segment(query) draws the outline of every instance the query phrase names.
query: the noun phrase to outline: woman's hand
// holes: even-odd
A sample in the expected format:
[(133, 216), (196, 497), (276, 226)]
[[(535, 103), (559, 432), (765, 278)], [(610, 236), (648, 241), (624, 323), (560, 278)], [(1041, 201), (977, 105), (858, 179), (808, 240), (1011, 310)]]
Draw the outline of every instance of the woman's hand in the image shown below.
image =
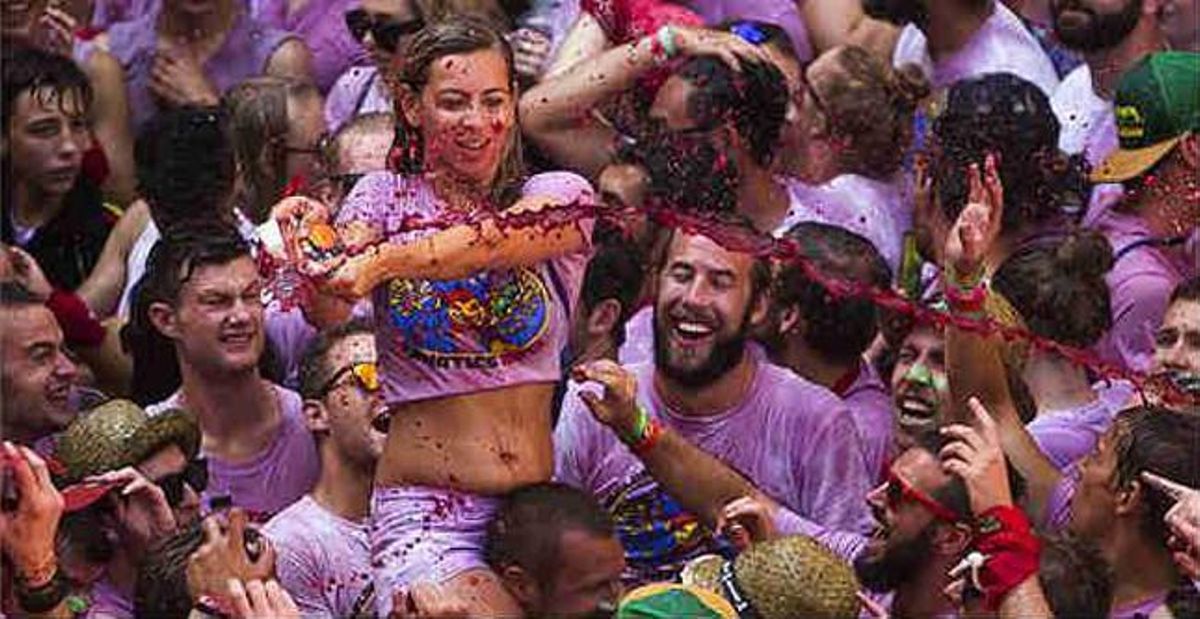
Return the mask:
[(959, 281), (981, 276), (987, 254), (991, 251), (1000, 233), (1004, 206), (1003, 187), (1000, 180), (994, 155), (988, 154), (985, 163), (985, 171), (982, 178), (977, 164), (972, 164), (968, 171), (970, 185), (968, 203), (961, 212), (946, 236), (944, 256), (945, 266)]

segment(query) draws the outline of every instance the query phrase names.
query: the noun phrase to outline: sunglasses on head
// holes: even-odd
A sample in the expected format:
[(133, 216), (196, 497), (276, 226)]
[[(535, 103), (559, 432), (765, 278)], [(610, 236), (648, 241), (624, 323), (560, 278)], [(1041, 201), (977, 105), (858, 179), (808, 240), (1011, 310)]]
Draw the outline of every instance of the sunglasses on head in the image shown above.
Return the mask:
[(404, 22), (392, 20), (391, 18), (374, 14), (360, 8), (348, 11), (344, 15), (346, 26), (354, 38), (361, 43), (365, 40), (366, 34), (370, 32), (375, 43), (382, 49), (390, 53), (395, 53), (402, 38), (420, 31), (424, 26), (424, 21), (419, 17)]
[(379, 390), (380, 386), (378, 379), (377, 364), (372, 362), (357, 362), (341, 368), (328, 379), (319, 391), (322, 398), (339, 385), (340, 380), (348, 374), (352, 375), (360, 388), (369, 393), (373, 393)]
[(887, 477), (886, 493), (888, 505), (894, 509), (905, 502), (910, 501), (920, 504), (933, 514), (936, 518), (949, 523), (957, 523), (963, 520), (960, 516), (928, 495), (918, 490), (890, 470)]
[(208, 479), (207, 459), (199, 458), (189, 462), (183, 471), (165, 476), (155, 482), (162, 489), (168, 503), (172, 508), (177, 507), (182, 503), (185, 492), (184, 483), (189, 486), (198, 494), (206, 490)]

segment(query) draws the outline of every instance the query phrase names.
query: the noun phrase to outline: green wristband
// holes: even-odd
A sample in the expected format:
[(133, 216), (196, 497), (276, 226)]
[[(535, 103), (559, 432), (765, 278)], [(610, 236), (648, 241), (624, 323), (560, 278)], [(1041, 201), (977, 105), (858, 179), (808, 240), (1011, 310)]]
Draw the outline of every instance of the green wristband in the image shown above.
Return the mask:
[(632, 432), (625, 434), (620, 437), (623, 443), (627, 445), (634, 445), (641, 441), (644, 437), (649, 426), (649, 415), (645, 409), (639, 404), (636, 409), (638, 414)]

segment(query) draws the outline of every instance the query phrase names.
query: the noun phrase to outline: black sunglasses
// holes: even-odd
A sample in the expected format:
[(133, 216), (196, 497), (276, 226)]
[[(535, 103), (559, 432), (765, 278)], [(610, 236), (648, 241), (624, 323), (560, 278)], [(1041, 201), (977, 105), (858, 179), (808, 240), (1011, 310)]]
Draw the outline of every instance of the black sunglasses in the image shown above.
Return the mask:
[(395, 53), (402, 38), (420, 31), (424, 26), (424, 20), (419, 17), (404, 22), (394, 21), (388, 17), (370, 13), (364, 9), (359, 8), (348, 11), (344, 14), (345, 24), (352, 35), (360, 44), (364, 41), (366, 34), (370, 32), (376, 45), (390, 53)]
[(172, 507), (177, 507), (182, 503), (185, 491), (184, 487), (185, 483), (193, 489), (197, 494), (201, 493), (206, 489), (208, 481), (207, 459), (199, 458), (189, 462), (183, 471), (165, 476), (155, 482), (163, 490), (168, 504)]

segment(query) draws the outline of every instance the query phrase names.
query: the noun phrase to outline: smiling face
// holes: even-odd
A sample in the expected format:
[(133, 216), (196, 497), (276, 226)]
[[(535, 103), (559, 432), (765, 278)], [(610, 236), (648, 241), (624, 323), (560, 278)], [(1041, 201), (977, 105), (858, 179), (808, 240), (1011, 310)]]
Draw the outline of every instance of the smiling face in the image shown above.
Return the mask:
[(417, 95), (405, 97), (404, 108), (408, 123), (419, 129), (424, 140), (426, 165), (431, 171), (448, 173), (457, 179), (479, 186), (490, 187), (496, 177), (506, 151), (513, 139), (516, 126), (516, 102), (511, 70), (504, 56), (499, 50), (490, 48), (469, 53), (447, 55), (432, 61), (427, 83)]
[(76, 415), (70, 400), (71, 388), (76, 379), (76, 366), (66, 355), (62, 332), (50, 310), (38, 304), (22, 304), (0, 309), (3, 327), (0, 331), (0, 391), (3, 395), (5, 435), (9, 439), (31, 441), (63, 429)]
[(949, 400), (948, 380), (946, 376), (944, 339), (938, 331), (919, 324), (905, 339), (900, 349), (891, 382), (893, 396), (898, 414), (898, 424), (901, 430), (910, 435), (938, 424), (942, 417), (942, 413)]
[(765, 315), (765, 303), (756, 298), (752, 276), (754, 257), (749, 254), (730, 252), (706, 237), (676, 233), (672, 238), (667, 257), (658, 279), (658, 291), (655, 309), (655, 352), (656, 368), (670, 378), (685, 385), (702, 386), (717, 380), (741, 361), (749, 327), (762, 321)]
[(180, 291), (178, 300), (174, 307), (164, 303), (154, 303), (151, 310), (157, 328), (165, 335), (175, 341), (181, 362), (203, 370), (224, 373), (254, 371), (264, 348), (262, 288), (255, 264), (249, 256), (243, 256), (223, 264), (213, 264), (196, 267)]

